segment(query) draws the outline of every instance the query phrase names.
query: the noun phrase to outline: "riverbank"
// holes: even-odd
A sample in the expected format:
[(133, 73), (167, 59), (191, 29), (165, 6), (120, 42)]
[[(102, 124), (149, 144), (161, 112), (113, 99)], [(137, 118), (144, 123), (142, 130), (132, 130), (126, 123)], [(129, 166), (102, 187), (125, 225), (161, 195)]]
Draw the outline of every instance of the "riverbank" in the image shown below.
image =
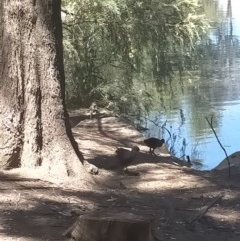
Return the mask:
[[(68, 187), (54, 184), (35, 179), (29, 179), (10, 172), (0, 173), (1, 202), (0, 207), (1, 214), (0, 225), (0, 240), (65, 240), (61, 235), (74, 221), (79, 215), (98, 210), (125, 212), (137, 214), (149, 217), (152, 221), (152, 227), (154, 235), (159, 240), (176, 240), (180, 241), (191, 240), (204, 240), (208, 241), (217, 240), (229, 240), (236, 241), (240, 239), (240, 220), (239, 216), (240, 206), (240, 176), (237, 169), (233, 169), (231, 180), (226, 170), (216, 172), (196, 171), (186, 166), (184, 162), (170, 157), (158, 157), (149, 155), (148, 148), (143, 145), (143, 136), (131, 126), (120, 121), (114, 117), (106, 118), (90, 119), (82, 122), (73, 128), (73, 133), (86, 160), (99, 167), (99, 173), (93, 177), (98, 185), (97, 189), (89, 189), (80, 185)], [(124, 176), (120, 169), (115, 154), (116, 147), (130, 147), (136, 143), (140, 148), (140, 152), (134, 162), (129, 168), (129, 174)]]

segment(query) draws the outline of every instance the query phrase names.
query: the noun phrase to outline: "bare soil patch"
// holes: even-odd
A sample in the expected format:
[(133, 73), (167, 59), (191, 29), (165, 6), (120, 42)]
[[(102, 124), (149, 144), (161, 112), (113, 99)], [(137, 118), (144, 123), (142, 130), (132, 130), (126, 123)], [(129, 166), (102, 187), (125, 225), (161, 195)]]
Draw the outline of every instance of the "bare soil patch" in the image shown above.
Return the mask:
[[(73, 128), (73, 133), (86, 160), (99, 167), (99, 175), (92, 176), (97, 184), (94, 188), (74, 183), (70, 185), (55, 184), (35, 178), (23, 178), (23, 172), (0, 172), (0, 240), (17, 240), (21, 241), (36, 240), (65, 240), (62, 234), (81, 214), (85, 214), (95, 211), (114, 211), (146, 216), (152, 220), (152, 231), (157, 240), (176, 240), (180, 241), (193, 240), (219, 241), (227, 240), (236, 241), (240, 240), (240, 177), (238, 168), (232, 168), (232, 176), (229, 180), (227, 170), (211, 172), (202, 172), (191, 169), (182, 161), (169, 157), (149, 156), (148, 148), (144, 146), (142, 135), (131, 126), (120, 121), (116, 118), (110, 117), (85, 120)], [(130, 173), (123, 175), (115, 155), (116, 147), (130, 147), (137, 144), (141, 149), (134, 163), (128, 168)], [(221, 197), (206, 211), (206, 210), (220, 195)]]

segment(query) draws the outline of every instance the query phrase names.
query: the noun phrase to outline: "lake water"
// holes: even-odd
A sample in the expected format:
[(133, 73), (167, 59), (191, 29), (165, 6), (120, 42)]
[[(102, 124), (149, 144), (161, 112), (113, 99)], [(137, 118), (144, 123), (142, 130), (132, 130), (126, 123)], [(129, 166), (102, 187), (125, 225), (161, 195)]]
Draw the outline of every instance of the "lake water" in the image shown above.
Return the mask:
[(240, 150), (240, 45), (239, 41), (240, 33), (240, 16), (238, 12), (240, 8), (240, 0), (231, 0), (232, 7), (232, 11), (227, 13), (227, 5), (228, 1), (218, 0), (224, 15), (225, 16), (211, 32), (209, 36), (209, 44), (206, 45), (206, 50), (211, 56), (202, 63), (202, 70), (196, 73), (192, 73), (192, 77), (187, 80), (180, 100), (174, 101), (174, 96), (171, 105), (171, 110), (167, 114), (163, 112), (160, 117), (158, 112), (152, 112), (147, 123), (148, 130), (145, 134), (146, 137), (153, 136), (166, 139), (169, 147), (177, 157), (182, 157), (189, 155), (195, 162), (194, 168), (205, 170), (213, 169), (221, 161), (226, 157), (206, 120), (206, 116), (210, 120), (213, 116), (213, 125), (219, 139), (229, 155)]

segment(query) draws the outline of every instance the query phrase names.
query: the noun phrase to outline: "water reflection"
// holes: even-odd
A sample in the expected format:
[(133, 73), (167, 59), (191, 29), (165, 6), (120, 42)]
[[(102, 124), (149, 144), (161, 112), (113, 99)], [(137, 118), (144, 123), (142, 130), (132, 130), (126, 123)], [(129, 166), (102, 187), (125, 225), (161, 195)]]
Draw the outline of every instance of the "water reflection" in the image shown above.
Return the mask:
[[(236, 10), (240, 5), (240, 1), (236, 0), (228, 1), (218, 1), (222, 11), (218, 12), (221, 20), (211, 32), (209, 36), (205, 41), (201, 50), (203, 56), (200, 71), (192, 72), (192, 77), (184, 81), (184, 90), (181, 94), (181, 97), (172, 96), (164, 103), (170, 111), (163, 111), (159, 117), (159, 112), (152, 112), (149, 118), (152, 121), (147, 121), (147, 126), (149, 129), (145, 136), (154, 136), (160, 138), (164, 137), (174, 155), (181, 157), (188, 155), (197, 162), (194, 168), (206, 169), (210, 169), (216, 166), (219, 162), (225, 158), (225, 154), (219, 145), (211, 129), (206, 120), (206, 117), (210, 118), (213, 116), (215, 130), (221, 142), (229, 154), (239, 150), (240, 134), (240, 50), (239, 42), (240, 28), (240, 20)], [(200, 161), (203, 165), (197, 165)], [(175, 88), (179, 89), (181, 87), (177, 86)]]

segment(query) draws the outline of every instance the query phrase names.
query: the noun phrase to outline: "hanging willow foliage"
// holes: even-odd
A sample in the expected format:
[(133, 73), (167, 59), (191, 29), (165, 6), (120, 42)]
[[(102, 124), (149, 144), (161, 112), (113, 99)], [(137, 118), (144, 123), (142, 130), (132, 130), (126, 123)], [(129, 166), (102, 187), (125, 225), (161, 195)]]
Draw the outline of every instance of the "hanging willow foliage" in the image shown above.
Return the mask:
[(63, 7), (65, 62), (67, 80), (68, 100), (71, 104), (87, 105), (94, 100), (118, 112), (129, 111), (129, 102), (138, 109), (143, 102), (146, 108), (151, 104), (146, 101), (149, 93), (145, 93), (143, 88), (146, 83), (146, 78), (140, 78), (145, 75), (152, 75), (156, 85), (160, 85), (171, 77), (171, 73), (176, 70), (182, 71), (190, 64), (191, 53), (203, 34), (207, 31), (209, 26), (205, 18), (199, 0), (185, 0), (181, 1), (175, 0), (143, 0), (139, 1), (131, 0), (63, 0)]

